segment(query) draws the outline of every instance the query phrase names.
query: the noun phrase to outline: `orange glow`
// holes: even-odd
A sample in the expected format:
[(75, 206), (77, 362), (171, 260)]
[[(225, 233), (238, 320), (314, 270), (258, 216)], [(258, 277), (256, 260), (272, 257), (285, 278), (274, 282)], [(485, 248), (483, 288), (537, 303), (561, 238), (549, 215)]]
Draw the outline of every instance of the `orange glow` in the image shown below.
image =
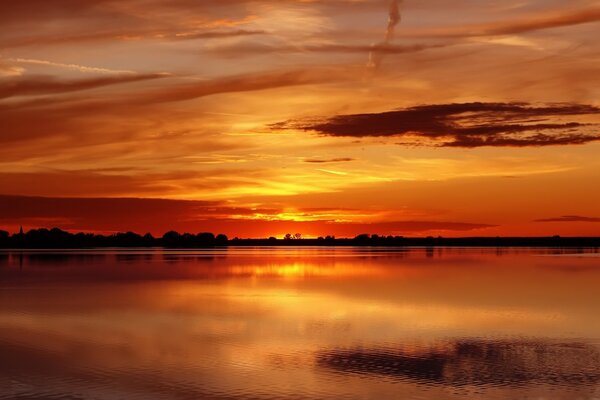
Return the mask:
[[(46, 227), (102, 232), (129, 230), (161, 234), (168, 230), (224, 232), (232, 237), (267, 237), (299, 232), (306, 237), (330, 236), (347, 237), (363, 233), (412, 236), (579, 236), (600, 236), (600, 190), (593, 183), (600, 179), (600, 86), (597, 82), (600, 44), (588, 39), (597, 35), (600, 10), (587, 1), (559, 5), (552, 2), (502, 4), (491, 2), (403, 2), (397, 15), (381, 2), (351, 1), (337, 3), (298, 0), (276, 5), (271, 1), (117, 1), (27, 0), (20, 6), (6, 2), (0, 9), (0, 230)], [(117, 209), (108, 199), (122, 199)]]

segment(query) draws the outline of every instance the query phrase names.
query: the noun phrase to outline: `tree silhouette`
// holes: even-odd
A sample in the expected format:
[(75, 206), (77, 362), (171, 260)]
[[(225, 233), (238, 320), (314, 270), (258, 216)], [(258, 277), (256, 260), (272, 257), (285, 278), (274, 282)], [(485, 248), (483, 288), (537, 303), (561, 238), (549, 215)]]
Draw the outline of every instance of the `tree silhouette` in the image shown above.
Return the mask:
[(600, 237), (562, 237), (558, 236), (538, 237), (518, 237), (514, 238), (492, 237), (447, 238), (431, 236), (418, 238), (409, 238), (401, 236), (383, 236), (375, 234), (361, 234), (352, 239), (338, 238), (330, 235), (316, 239), (302, 239), (300, 234), (286, 234), (282, 241), (273, 237), (266, 239), (245, 239), (235, 238), (231, 240), (224, 234), (215, 235), (209, 232), (202, 232), (197, 234), (185, 233), (181, 234), (175, 231), (169, 231), (159, 238), (155, 238), (149, 232), (142, 236), (134, 232), (123, 232), (110, 235), (101, 235), (89, 233), (70, 233), (57, 228), (48, 229), (43, 228), (29, 230), (29, 232), (12, 234), (0, 229), (0, 248), (50, 248), (143, 247), (192, 248), (235, 245), (240, 246), (347, 246), (421, 246), (429, 248), (442, 246), (493, 247), (507, 247), (600, 248)]
[(197, 243), (201, 244), (214, 245), (215, 239), (215, 235), (211, 233), (205, 232), (196, 235), (196, 237)]
[(215, 245), (220, 246), (226, 246), (228, 242), (228, 238), (226, 235), (222, 234), (218, 234), (215, 238)]
[(178, 245), (176, 244), (180, 243), (181, 236), (178, 232), (174, 231), (170, 231), (165, 233), (162, 237), (162, 239), (163, 245), (172, 247)]

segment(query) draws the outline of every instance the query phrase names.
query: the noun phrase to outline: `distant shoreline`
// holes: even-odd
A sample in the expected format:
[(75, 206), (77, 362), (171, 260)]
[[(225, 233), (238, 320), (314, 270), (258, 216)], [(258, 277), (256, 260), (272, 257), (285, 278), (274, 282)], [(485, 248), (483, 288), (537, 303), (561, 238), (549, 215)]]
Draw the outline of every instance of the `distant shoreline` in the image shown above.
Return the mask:
[(216, 235), (206, 232), (196, 234), (168, 232), (161, 237), (156, 238), (149, 234), (141, 235), (131, 232), (108, 235), (99, 235), (88, 233), (71, 233), (58, 229), (39, 229), (11, 234), (0, 230), (0, 249), (83, 249), (106, 248), (177, 248), (186, 249), (218, 247), (361, 247), (447, 247), (500, 248), (516, 247), (563, 248), (600, 248), (600, 237), (563, 237), (559, 236), (537, 237), (419, 237), (385, 236), (364, 234), (351, 238), (337, 238), (330, 236), (313, 239), (292, 238), (280, 239), (275, 238), (251, 239), (229, 238), (222, 234)]

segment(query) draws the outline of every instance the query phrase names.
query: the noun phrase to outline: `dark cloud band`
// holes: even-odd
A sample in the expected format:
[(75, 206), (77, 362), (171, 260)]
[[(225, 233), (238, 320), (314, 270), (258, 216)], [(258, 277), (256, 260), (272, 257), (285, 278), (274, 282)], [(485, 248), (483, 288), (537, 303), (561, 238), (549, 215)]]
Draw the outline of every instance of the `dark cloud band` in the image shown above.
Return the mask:
[(584, 117), (597, 117), (600, 113), (600, 108), (588, 105), (576, 104), (554, 104), (537, 106), (526, 103), (462, 103), (452, 104), (424, 105), (378, 113), (343, 115), (310, 120), (293, 120), (272, 125), (272, 129), (295, 129), (314, 132), (322, 135), (340, 137), (389, 137), (397, 139), (401, 138), (412, 144), (449, 147), (459, 147), (470, 148), (488, 146), (509, 146), (516, 147), (579, 144), (600, 140), (600, 134), (596, 123), (584, 121)]
[(595, 217), (591, 217), (572, 215), (568, 215), (566, 216), (556, 217), (552, 218), (540, 219), (533, 221), (536, 222), (579, 222), (596, 223), (600, 223), (600, 218)]

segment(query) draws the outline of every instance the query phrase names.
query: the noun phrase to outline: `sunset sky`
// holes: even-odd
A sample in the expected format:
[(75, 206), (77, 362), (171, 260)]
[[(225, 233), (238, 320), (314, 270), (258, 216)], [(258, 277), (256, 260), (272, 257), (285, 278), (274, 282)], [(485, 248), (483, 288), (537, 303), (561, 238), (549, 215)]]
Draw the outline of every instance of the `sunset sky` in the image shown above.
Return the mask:
[(0, 229), (56, 227), (72, 231), (110, 232), (128, 230), (161, 234), (170, 229), (193, 232), (209, 231), (242, 237), (267, 237), (299, 232), (308, 237), (331, 235), (343, 237), (366, 233), (409, 236), (600, 235), (600, 2), (596, 0), (403, 0), (249, 0), (22, 0), (0, 2)]

